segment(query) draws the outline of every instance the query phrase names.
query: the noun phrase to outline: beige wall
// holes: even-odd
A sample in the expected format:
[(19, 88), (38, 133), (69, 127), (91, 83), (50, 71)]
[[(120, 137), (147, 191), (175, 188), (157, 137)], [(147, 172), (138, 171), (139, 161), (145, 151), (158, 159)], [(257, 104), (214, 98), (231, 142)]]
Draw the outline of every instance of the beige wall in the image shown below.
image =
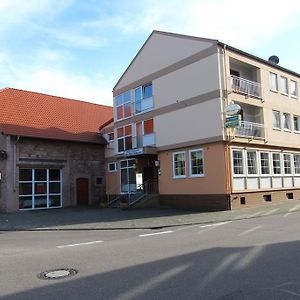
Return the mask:
[(186, 100), (193, 97), (201, 95), (220, 89), (218, 78), (218, 57), (216, 53), (179, 69), (164, 76), (160, 77), (153, 81), (154, 105), (155, 109)]
[(220, 112), (221, 108), (220, 99), (216, 99), (177, 110), (169, 113), (158, 116), (154, 118), (154, 127), (156, 134), (156, 147), (164, 147), (179, 143), (196, 141), (198, 140), (217, 137), (220, 141), (223, 129), (223, 125)]
[[(106, 194), (112, 194), (112, 195), (121, 193), (120, 192), (120, 166), (119, 161), (106, 161), (105, 166), (105, 172), (106, 190)], [(117, 162), (117, 171), (115, 172), (108, 172), (108, 163), (112, 163), (110, 162)]]
[(153, 33), (142, 49), (142, 50), (136, 57), (125, 74), (125, 75), (120, 81), (115, 88), (117, 90), (135, 81), (164, 68), (192, 55), (213, 45), (213, 43), (208, 41), (202, 41), (199, 39), (184, 38), (171, 34), (171, 35), (160, 33)]
[[(160, 162), (161, 175), (159, 177), (159, 190), (160, 194), (168, 194), (172, 195), (176, 194), (180, 195), (181, 194), (225, 194), (227, 193), (225, 149), (225, 145), (222, 143), (214, 143), (212, 144), (200, 145), (196, 147), (177, 149), (174, 151), (164, 151), (158, 154), (158, 158)], [(197, 177), (193, 178), (189, 177), (189, 171), (188, 150), (197, 149), (201, 147), (204, 151), (204, 167), (205, 177)], [(178, 151), (186, 151), (186, 164), (187, 178), (173, 178), (173, 153)]]

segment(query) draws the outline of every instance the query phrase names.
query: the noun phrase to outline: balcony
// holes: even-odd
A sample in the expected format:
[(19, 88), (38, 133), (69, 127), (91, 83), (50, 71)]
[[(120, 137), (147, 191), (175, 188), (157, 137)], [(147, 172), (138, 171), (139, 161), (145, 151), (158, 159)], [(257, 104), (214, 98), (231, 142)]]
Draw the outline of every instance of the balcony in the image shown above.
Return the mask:
[(150, 98), (145, 98), (134, 102), (134, 110), (135, 114), (142, 113), (140, 112), (148, 111), (153, 109), (153, 97), (148, 97)]
[(257, 82), (252, 81), (237, 76), (231, 75), (230, 78), (230, 83), (232, 91), (240, 94), (247, 95), (248, 97), (259, 98), (257, 99), (262, 99), (262, 85)]
[(265, 129), (264, 125), (259, 123), (255, 123), (246, 121), (240, 121), (240, 125), (235, 129), (235, 136), (241, 137), (245, 137), (253, 139), (264, 139), (266, 138)]
[(135, 148), (150, 147), (154, 147), (155, 145), (155, 133), (151, 133), (149, 134), (138, 136), (133, 137), (133, 147)]

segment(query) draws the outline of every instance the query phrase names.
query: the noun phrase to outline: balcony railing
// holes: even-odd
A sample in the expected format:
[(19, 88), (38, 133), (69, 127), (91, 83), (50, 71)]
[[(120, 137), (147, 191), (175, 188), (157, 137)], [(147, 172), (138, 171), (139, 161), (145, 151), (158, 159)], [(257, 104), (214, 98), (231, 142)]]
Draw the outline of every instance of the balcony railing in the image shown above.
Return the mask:
[(239, 77), (231, 75), (230, 77), (231, 87), (234, 92), (244, 94), (251, 97), (262, 99), (262, 88), (261, 84)]
[(266, 138), (265, 133), (265, 129), (263, 124), (256, 123), (244, 121), (240, 121), (240, 126), (236, 127), (235, 131), (235, 135), (237, 136), (251, 138), (263, 139)]
[(135, 114), (136, 114), (153, 109), (153, 97), (148, 97), (150, 98), (145, 98), (140, 100), (133, 103), (134, 107)]
[(155, 133), (150, 133), (152, 134), (149, 134), (138, 136), (133, 137), (133, 146), (134, 148), (138, 148), (150, 146), (155, 146)]

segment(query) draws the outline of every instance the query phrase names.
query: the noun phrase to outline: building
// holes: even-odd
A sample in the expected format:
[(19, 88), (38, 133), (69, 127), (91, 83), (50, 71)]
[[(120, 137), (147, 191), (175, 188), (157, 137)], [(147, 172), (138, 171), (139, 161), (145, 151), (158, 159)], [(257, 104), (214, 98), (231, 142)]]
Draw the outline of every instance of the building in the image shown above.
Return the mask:
[(7, 212), (15, 211), (19, 209), (41, 209), (91, 204), (99, 202), (99, 198), (105, 194), (104, 165), (104, 149), (106, 142), (98, 133), (99, 126), (111, 121), (113, 113), (112, 107), (100, 105), (11, 88), (0, 89), (0, 212)]
[[(147, 200), (146, 196), (134, 197), (139, 193), (150, 194), (148, 184), (152, 184), (153, 193), (159, 194), (159, 204), (204, 209), (223, 210), (262, 204), (270, 201), (274, 202), (300, 198), (300, 110), (298, 90), (300, 75), (277, 64), (276, 57), (265, 60), (215, 40), (194, 37), (164, 32), (154, 31), (132, 61), (113, 89), (114, 101), (114, 123), (101, 130), (111, 139), (107, 151), (107, 195), (129, 194), (134, 199)], [(157, 189), (153, 187), (157, 181)]]

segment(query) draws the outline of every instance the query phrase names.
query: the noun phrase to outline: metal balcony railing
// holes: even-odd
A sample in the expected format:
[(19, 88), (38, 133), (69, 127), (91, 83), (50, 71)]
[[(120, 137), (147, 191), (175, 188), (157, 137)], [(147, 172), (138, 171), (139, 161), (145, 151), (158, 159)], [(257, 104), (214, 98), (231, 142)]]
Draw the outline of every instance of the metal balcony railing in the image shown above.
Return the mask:
[(266, 137), (265, 132), (265, 128), (263, 124), (256, 123), (245, 121), (240, 121), (240, 125), (235, 129), (235, 135), (237, 136), (251, 138), (265, 139)]
[(243, 94), (247, 95), (251, 97), (262, 99), (262, 88), (261, 84), (239, 77), (231, 75), (230, 78), (231, 87), (234, 92)]

